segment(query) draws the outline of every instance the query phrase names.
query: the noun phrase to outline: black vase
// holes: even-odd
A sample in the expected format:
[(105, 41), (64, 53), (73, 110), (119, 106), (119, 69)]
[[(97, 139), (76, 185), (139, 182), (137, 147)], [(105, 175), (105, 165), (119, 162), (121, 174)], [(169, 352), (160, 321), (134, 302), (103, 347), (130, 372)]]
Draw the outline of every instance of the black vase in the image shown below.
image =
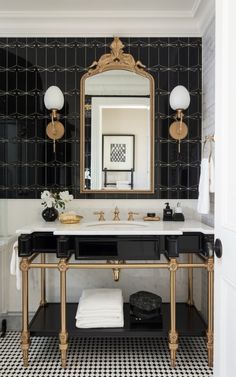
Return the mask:
[(58, 216), (58, 211), (53, 207), (47, 207), (43, 210), (42, 215), (43, 219), (47, 222), (51, 222), (56, 220)]

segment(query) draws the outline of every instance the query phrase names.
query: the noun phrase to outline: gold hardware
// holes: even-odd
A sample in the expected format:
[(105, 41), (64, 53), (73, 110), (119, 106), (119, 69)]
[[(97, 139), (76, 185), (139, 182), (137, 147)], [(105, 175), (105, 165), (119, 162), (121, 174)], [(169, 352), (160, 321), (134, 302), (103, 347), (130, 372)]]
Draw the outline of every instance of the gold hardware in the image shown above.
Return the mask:
[(170, 260), (169, 269), (171, 273), (171, 271), (175, 272), (176, 271), (178, 267), (178, 263), (177, 263), (176, 259), (172, 259)]
[(145, 65), (144, 65), (139, 61), (135, 62), (135, 61), (132, 55), (127, 53), (124, 53), (123, 48), (125, 47), (119, 38), (120, 37), (114, 37), (114, 39), (110, 46), (111, 52), (101, 56), (98, 62), (94, 61), (89, 68), (88, 74), (93, 74), (100, 73), (109, 69), (116, 69), (119, 67), (122, 69), (130, 70), (131, 69), (144, 72)]
[(20, 269), (23, 273), (23, 271), (27, 271), (29, 270), (29, 266), (30, 264), (27, 258), (22, 258), (21, 262), (20, 263)]
[[(46, 273), (45, 269), (41, 269), (41, 295), (40, 306), (45, 306), (47, 305), (46, 296)], [(43, 252), (41, 255), (41, 263), (45, 263), (45, 255)]]
[[(193, 306), (193, 268), (189, 268), (188, 271), (188, 298), (187, 302), (189, 306)], [(193, 263), (193, 257), (192, 253), (189, 253), (188, 258), (188, 263), (191, 264)]]
[(67, 263), (67, 259), (62, 258), (58, 264), (58, 266), (60, 273), (60, 287), (61, 309), (61, 327), (59, 335), (59, 339), (60, 343), (59, 346), (61, 353), (61, 360), (62, 368), (66, 367), (67, 354), (68, 344), (68, 333), (66, 327), (66, 279)]
[(213, 272), (214, 270), (214, 262), (213, 258), (208, 258), (207, 267), (207, 271), (209, 272)]
[(68, 264), (66, 259), (62, 258), (59, 262), (58, 265), (58, 269), (60, 272), (67, 271), (68, 267)]
[(128, 221), (134, 221), (134, 215), (138, 215), (140, 214), (135, 212), (129, 211), (128, 214)]
[(53, 151), (55, 154), (55, 141), (63, 137), (64, 133), (64, 127), (62, 123), (58, 121), (59, 117), (59, 116), (56, 109), (53, 109), (51, 112), (50, 117), (51, 115), (51, 122), (47, 124), (46, 133), (49, 138), (53, 140)]
[(178, 334), (176, 330), (176, 272), (178, 267), (176, 259), (171, 258), (170, 260), (170, 264), (169, 268), (170, 272), (170, 302), (171, 322), (171, 326), (169, 334), (169, 347), (171, 355), (171, 367), (175, 367), (176, 358), (176, 354), (178, 347)]
[[(114, 281), (118, 282), (120, 277), (120, 268), (116, 267), (114, 268), (112, 268)], [(126, 263), (123, 261), (107, 261), (107, 264), (118, 265)]]
[(21, 346), (23, 357), (23, 363), (24, 367), (28, 367), (28, 352), (30, 344), (30, 336), (28, 324), (29, 317), (28, 310), (29, 312), (28, 297), (28, 276), (29, 262), (28, 258), (23, 258), (20, 264), (21, 269), (22, 273), (22, 306), (23, 310), (22, 315), (22, 324), (21, 342)]
[(177, 110), (177, 112), (175, 116), (174, 115), (175, 121), (170, 125), (169, 130), (169, 132), (172, 138), (178, 140), (178, 153), (180, 153), (180, 140), (184, 139), (187, 136), (188, 132), (188, 128), (186, 124), (183, 121), (184, 114), (183, 114), (182, 110)]
[(119, 212), (120, 214), (118, 207), (116, 206), (114, 211), (113, 214), (114, 214), (113, 221), (120, 221)]
[(213, 309), (214, 289), (214, 258), (210, 257), (207, 262), (208, 267), (207, 272), (208, 270), (208, 327), (206, 335), (207, 335), (207, 340), (208, 360), (208, 366), (211, 367), (213, 366)]
[(90, 104), (85, 104), (84, 107), (86, 111), (90, 111), (92, 109), (92, 105)]
[(30, 335), (29, 331), (22, 331), (21, 336), (21, 347), (23, 358), (23, 365), (24, 367), (28, 367), (28, 354), (30, 343)]
[(95, 215), (99, 215), (98, 221), (105, 221), (104, 212), (102, 211), (98, 211), (94, 212)]
[(216, 142), (215, 141), (214, 134), (206, 136), (203, 144), (203, 154), (206, 146), (206, 143), (209, 142), (210, 144), (210, 150), (208, 159), (209, 161), (210, 162), (212, 154), (212, 143)]

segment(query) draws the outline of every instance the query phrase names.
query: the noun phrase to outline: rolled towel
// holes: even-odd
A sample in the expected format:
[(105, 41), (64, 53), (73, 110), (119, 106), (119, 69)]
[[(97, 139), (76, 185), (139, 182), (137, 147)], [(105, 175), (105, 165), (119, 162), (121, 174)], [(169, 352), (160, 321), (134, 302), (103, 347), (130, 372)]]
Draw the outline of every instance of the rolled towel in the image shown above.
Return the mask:
[(21, 288), (21, 273), (19, 263), (20, 265), (20, 259), (18, 256), (18, 241), (15, 241), (13, 245), (12, 255), (10, 263), (10, 271), (11, 275), (16, 276), (16, 286), (17, 290), (20, 290)]

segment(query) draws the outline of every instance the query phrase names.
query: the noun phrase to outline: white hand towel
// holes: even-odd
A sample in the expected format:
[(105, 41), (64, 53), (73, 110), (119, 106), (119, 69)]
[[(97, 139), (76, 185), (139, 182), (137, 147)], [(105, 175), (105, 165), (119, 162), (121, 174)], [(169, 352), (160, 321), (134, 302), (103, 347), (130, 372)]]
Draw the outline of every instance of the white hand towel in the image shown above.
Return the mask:
[(81, 296), (78, 307), (76, 315), (77, 320), (80, 314), (87, 314), (85, 315), (96, 313), (96, 316), (100, 312), (101, 314), (105, 312), (113, 313), (116, 312), (120, 313), (123, 308), (123, 302), (122, 291), (119, 289), (99, 288), (101, 289), (84, 289)]
[(197, 208), (198, 212), (202, 214), (206, 214), (209, 213), (210, 201), (209, 191), (210, 189), (210, 176), (209, 159), (207, 158), (203, 158), (201, 164), (201, 170), (199, 184), (199, 191), (198, 204)]
[(212, 156), (210, 159), (209, 168), (210, 170), (209, 171), (210, 187), (209, 189), (210, 193), (214, 193), (215, 191), (215, 179), (214, 162)]
[(20, 263), (20, 259), (18, 256), (18, 241), (15, 241), (13, 245), (12, 255), (10, 263), (10, 271), (11, 275), (16, 276), (16, 286), (17, 290), (20, 290), (21, 288), (21, 273), (19, 263)]

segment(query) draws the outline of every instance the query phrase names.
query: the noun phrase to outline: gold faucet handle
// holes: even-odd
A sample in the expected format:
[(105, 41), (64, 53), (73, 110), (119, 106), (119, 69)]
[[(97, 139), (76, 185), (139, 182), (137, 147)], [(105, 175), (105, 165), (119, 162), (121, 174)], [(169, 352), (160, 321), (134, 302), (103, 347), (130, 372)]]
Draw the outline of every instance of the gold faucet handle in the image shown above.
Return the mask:
[(120, 214), (118, 207), (116, 206), (114, 211), (113, 214), (114, 214), (113, 221), (120, 221), (119, 212)]
[(94, 213), (95, 215), (99, 215), (98, 221), (105, 221), (104, 212), (102, 211), (95, 211)]
[(128, 221), (134, 221), (134, 215), (139, 215), (139, 213), (131, 211), (129, 211), (128, 214)]

